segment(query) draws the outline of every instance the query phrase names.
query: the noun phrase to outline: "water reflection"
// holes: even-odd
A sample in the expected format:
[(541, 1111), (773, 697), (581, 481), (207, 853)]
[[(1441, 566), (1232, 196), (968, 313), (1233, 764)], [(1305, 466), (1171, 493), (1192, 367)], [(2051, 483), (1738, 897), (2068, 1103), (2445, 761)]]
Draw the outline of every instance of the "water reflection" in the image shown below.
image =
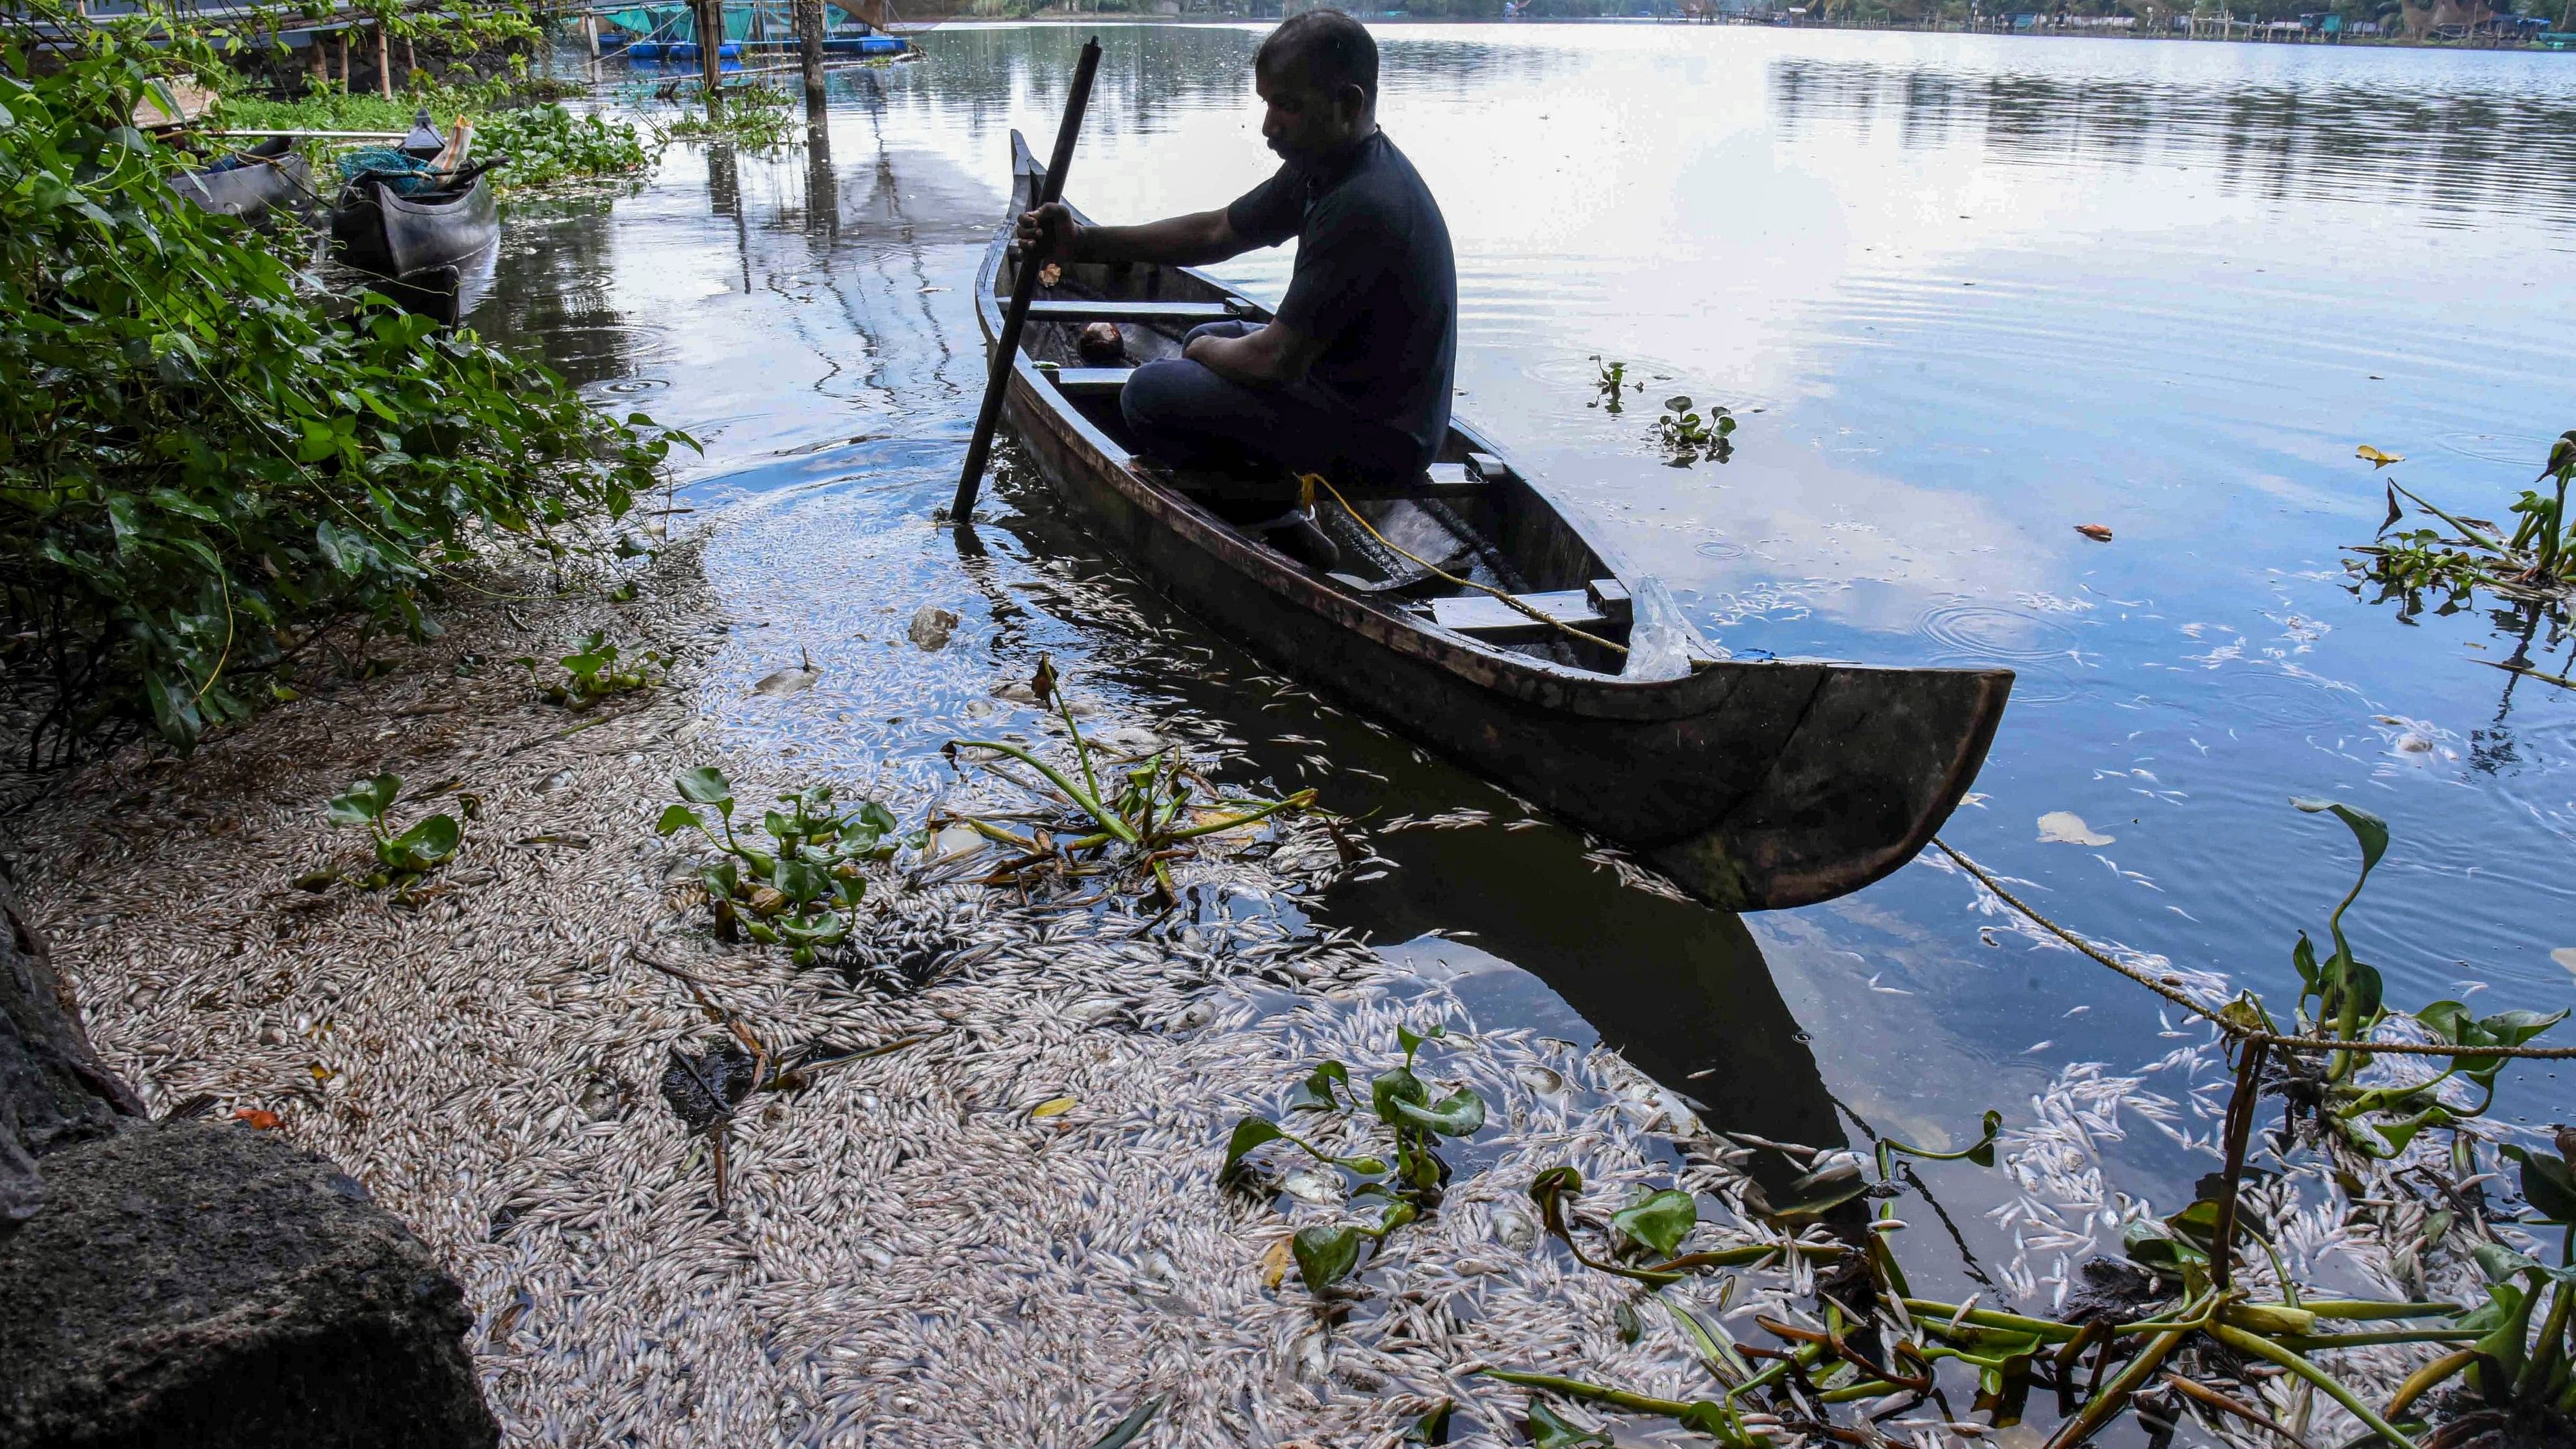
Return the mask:
[(579, 388), (633, 377), (638, 368), (635, 331), (612, 293), (612, 263), (617, 241), (613, 200), (605, 195), (515, 203), (509, 207), (490, 287), (469, 315), (473, 325), (487, 336), (534, 349), (547, 365)]
[[(1388, 123), (1441, 197), (1461, 257), (1461, 413), (1491, 430), (1735, 646), (1903, 662), (2009, 660), (2023, 680), (1979, 793), (1949, 834), (2090, 932), (2279, 991), (2287, 949), (2350, 885), (2350, 860), (2284, 797), (2337, 793), (2390, 816), (2398, 841), (2354, 915), (2397, 1000), (2555, 1005), (2576, 888), (2547, 866), (2576, 842), (2576, 712), (2566, 694), (2497, 672), (2523, 622), (2364, 608), (2348, 592), (2335, 547), (2369, 537), (2382, 496), (2355, 443), (2415, 454), (2406, 481), (2467, 505), (2518, 490), (2556, 432), (2576, 293), (2552, 268), (2570, 248), (2576, 74), (2508, 57), (1616, 26), (1383, 28)], [(774, 157), (674, 149), (642, 196), (513, 219), (500, 292), (474, 320), (709, 440), (692, 502), (723, 519), (708, 565), (741, 625), (717, 670), (725, 740), (849, 778), (937, 784), (947, 735), (1017, 728), (990, 693), (1045, 651), (1143, 716), (1184, 715), (1243, 742), (1240, 769), (1380, 817), (1511, 803), (1356, 722), (1249, 682), (1262, 671), (1143, 590), (1007, 465), (974, 555), (927, 521), (947, 495), (983, 372), (967, 287), (1000, 211), (1008, 129), (1050, 130), (1081, 28), (942, 28), (930, 63), (834, 75), (825, 128)], [(1597, 1031), (1722, 1122), (1783, 1139), (1837, 1140), (1828, 1090), (1894, 1132), (1939, 1138), (2085, 1060), (2125, 1069), (2163, 1047), (2153, 1007), (1989, 924), (1956, 877), (1909, 869), (1852, 901), (1745, 923), (1620, 887), (1553, 826), (1382, 835), (1395, 868), (1316, 907), (1486, 997), (1480, 1018)], [(1269, 169), (1246, 76), (1257, 29), (1104, 26), (1103, 91), (1077, 163), (1077, 200), (1116, 221), (1222, 204)], [(1744, 419), (1728, 468), (1664, 468), (1630, 416), (1587, 409), (1594, 352)], [(2188, 1183), (2203, 1166), (2141, 1131), (2124, 1181)], [(744, 704), (750, 682), (811, 650), (824, 683), (794, 700)], [(2562, 1118), (2569, 1089), (2538, 1073), (2507, 1077), (2508, 1112)], [(946, 651), (912, 650), (902, 624), (924, 602), (965, 616)], [(1228, 263), (1227, 280), (1275, 297), (1291, 262), (1284, 248)], [(2035, 819), (2075, 811), (2110, 844), (2041, 843)]]
[(2461, 94), (2400, 77), (2250, 83), (2239, 73), (2183, 82), (2144, 74), (2055, 74), (2014, 69), (1998, 72), (1782, 57), (1770, 65), (1768, 94), (1783, 137), (1810, 136), (1820, 127), (1867, 136), (1883, 115), (1895, 117), (1901, 144), (1918, 151), (1976, 144), (2001, 160), (2057, 165), (2080, 159), (2132, 165), (2217, 161), (2221, 188), (2271, 199), (2332, 200), (2362, 189), (2379, 202), (2411, 201), (2469, 213), (2494, 209), (2576, 218), (2576, 103), (2552, 93), (2514, 97), (2509, 105), (2483, 94)]

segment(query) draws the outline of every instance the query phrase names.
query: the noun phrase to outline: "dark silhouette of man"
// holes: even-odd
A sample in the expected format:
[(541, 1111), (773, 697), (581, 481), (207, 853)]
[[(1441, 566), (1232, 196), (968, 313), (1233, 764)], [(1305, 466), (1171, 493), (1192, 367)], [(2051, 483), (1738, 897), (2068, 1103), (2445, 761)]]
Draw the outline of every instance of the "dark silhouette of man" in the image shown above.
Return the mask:
[[(1189, 333), (1182, 355), (1136, 369), (1122, 392), (1122, 412), (1143, 454), (1171, 466), (1248, 475), (1232, 497), (1288, 501), (1298, 473), (1317, 472), (1337, 481), (1403, 481), (1431, 463), (1448, 427), (1455, 360), (1456, 271), (1445, 220), (1419, 175), (1376, 124), (1378, 55), (1366, 28), (1346, 14), (1325, 8), (1293, 16), (1268, 35), (1254, 59), (1255, 88), (1267, 107), (1262, 134), (1284, 163), (1273, 176), (1225, 208), (1126, 227), (1080, 225), (1060, 203), (1023, 214), (1018, 229), (1022, 244), (1070, 261), (1206, 265), (1295, 237), (1300, 241), (1290, 285), (1273, 323), (1213, 322)], [(1320, 569), (1334, 561), (1332, 543), (1307, 518), (1271, 524), (1275, 542)]]

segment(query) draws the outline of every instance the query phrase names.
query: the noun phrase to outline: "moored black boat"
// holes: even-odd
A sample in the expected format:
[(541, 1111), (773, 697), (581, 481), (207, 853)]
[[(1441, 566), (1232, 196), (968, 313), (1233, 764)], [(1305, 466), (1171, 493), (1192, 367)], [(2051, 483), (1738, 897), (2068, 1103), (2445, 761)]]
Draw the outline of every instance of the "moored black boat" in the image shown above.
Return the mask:
[(203, 210), (222, 215), (256, 217), (275, 207), (297, 208), (313, 191), (308, 159), (293, 147), (292, 139), (280, 136), (228, 157), (210, 166), (184, 172), (172, 178), (172, 191)]
[[(1255, 518), (1218, 502), (1201, 480), (1152, 465), (1130, 451), (1117, 397), (1131, 364), (1176, 354), (1189, 326), (1232, 317), (1266, 322), (1268, 311), (1192, 268), (1073, 263), (1038, 294), (1009, 382), (1004, 412), (1053, 489), (1162, 590), (1233, 638), (1506, 786), (1569, 823), (1631, 849), (1705, 902), (1731, 909), (1778, 909), (1841, 896), (1891, 872), (1921, 850), (1973, 782), (2000, 720), (2013, 677), (2007, 670), (1876, 667), (1823, 660), (1731, 660), (1692, 631), (1662, 586), (1627, 567), (1480, 432), (1456, 421), (1434, 467), (1413, 486), (1319, 505), (1349, 563), (1322, 575), (1265, 543)], [(985, 259), (975, 298), (989, 348), (998, 334), (1017, 262), (1005, 224)], [(1088, 361), (1078, 339), (1086, 324), (1116, 325), (1125, 355), (1114, 368)], [(1015, 133), (1012, 217), (1036, 194), (1041, 168)]]
[(439, 268), (461, 265), (497, 244), (499, 229), (497, 208), (484, 162), (452, 186), (405, 195), (395, 190), (388, 175), (368, 172), (344, 186), (330, 217), (335, 258), (356, 269), (398, 280)]

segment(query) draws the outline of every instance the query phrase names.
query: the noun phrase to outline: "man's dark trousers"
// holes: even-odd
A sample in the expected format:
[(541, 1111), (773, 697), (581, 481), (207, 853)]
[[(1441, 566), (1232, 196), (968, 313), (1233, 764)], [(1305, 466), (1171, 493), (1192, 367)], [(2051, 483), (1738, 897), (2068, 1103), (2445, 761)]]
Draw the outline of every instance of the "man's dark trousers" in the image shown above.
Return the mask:
[[(1406, 480), (1422, 470), (1418, 444), (1407, 435), (1357, 415), (1330, 392), (1311, 383), (1256, 388), (1228, 380), (1198, 362), (1171, 357), (1137, 367), (1123, 389), (1120, 406), (1142, 454), (1174, 468), (1250, 473), (1227, 495), (1247, 501), (1291, 496), (1296, 474), (1316, 471), (1337, 482)], [(1255, 329), (1255, 324), (1234, 320), (1199, 325), (1188, 337), (1238, 338)]]

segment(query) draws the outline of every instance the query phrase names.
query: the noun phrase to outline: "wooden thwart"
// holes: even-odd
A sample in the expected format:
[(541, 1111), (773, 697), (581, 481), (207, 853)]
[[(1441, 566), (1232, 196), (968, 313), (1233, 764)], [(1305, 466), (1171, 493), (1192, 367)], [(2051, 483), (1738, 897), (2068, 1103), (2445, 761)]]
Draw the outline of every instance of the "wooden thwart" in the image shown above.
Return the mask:
[(1028, 314), (1031, 321), (1077, 323), (1099, 321), (1146, 323), (1197, 324), (1238, 319), (1245, 314), (1232, 302), (1183, 301), (1075, 300), (1033, 300)]
[[(1497, 642), (1546, 637), (1558, 631), (1491, 596), (1479, 593), (1430, 600), (1435, 625), (1472, 637)], [(1513, 596), (1556, 622), (1589, 632), (1627, 622), (1630, 614), (1630, 598), (1624, 586), (1614, 579), (1595, 580), (1585, 589), (1525, 594)]]

